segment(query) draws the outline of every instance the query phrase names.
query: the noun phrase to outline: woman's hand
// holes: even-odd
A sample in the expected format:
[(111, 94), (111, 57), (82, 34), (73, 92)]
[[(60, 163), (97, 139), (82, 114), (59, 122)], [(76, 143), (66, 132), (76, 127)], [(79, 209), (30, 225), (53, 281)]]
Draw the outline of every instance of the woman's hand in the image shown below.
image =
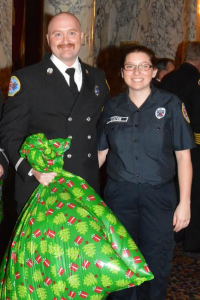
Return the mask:
[(177, 206), (177, 207), (174, 213), (173, 221), (174, 231), (177, 232), (184, 228), (188, 226), (190, 221), (191, 216), (190, 211), (190, 201), (188, 201), (188, 204), (179, 202), (181, 203)]
[(50, 182), (51, 183), (57, 175), (57, 173), (53, 172), (46, 173), (42, 173), (33, 169), (31, 170), (33, 171), (31, 171), (34, 176), (38, 182), (45, 186), (48, 186)]

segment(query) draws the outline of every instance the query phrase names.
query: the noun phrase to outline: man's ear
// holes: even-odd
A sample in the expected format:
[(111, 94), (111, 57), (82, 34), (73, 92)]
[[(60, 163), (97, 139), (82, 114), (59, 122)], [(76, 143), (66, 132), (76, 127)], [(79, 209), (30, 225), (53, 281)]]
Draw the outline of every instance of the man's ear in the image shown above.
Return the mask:
[(81, 44), (83, 39), (84, 34), (85, 33), (81, 32)]
[(198, 71), (200, 72), (200, 60), (197, 66)]
[(49, 36), (50, 35), (46, 34), (46, 37), (48, 45), (49, 45)]

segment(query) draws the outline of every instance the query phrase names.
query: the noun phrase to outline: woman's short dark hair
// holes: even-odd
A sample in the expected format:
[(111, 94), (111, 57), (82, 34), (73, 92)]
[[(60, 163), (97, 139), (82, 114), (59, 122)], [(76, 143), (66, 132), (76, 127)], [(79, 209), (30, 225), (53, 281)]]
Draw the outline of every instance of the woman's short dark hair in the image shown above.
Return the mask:
[(154, 67), (155, 67), (156, 61), (155, 54), (151, 49), (141, 45), (136, 45), (134, 46), (133, 46), (129, 48), (128, 49), (123, 51), (123, 56), (121, 66), (123, 68), (126, 58), (129, 54), (133, 53), (137, 53), (141, 52), (146, 54), (149, 58), (151, 63), (153, 66)]

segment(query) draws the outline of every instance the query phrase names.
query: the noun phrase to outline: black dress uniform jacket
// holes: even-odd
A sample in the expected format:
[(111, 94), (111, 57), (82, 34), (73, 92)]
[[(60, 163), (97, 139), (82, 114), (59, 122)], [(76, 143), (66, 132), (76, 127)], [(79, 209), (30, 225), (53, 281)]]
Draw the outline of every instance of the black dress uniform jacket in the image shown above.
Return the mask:
[(109, 149), (107, 157), (107, 171), (110, 178), (116, 181), (126, 181), (134, 183), (147, 183), (151, 185), (157, 185), (171, 180), (175, 174), (175, 166), (174, 151), (189, 149), (195, 146), (191, 129), (187, 120), (187, 115), (183, 116), (182, 109), (182, 104), (178, 98), (174, 95), (152, 87), (152, 91), (150, 95), (140, 108), (136, 107), (131, 101), (127, 93), (118, 96), (108, 101), (102, 114), (98, 130), (99, 150)]
[(191, 154), (193, 169), (193, 177), (191, 195), (191, 220), (189, 225), (184, 231), (184, 238), (183, 242), (184, 250), (189, 251), (200, 251), (200, 183), (200, 117), (200, 75), (198, 69), (189, 63), (184, 63), (179, 69), (168, 74), (164, 77), (160, 86), (161, 88), (171, 92), (175, 94), (185, 103), (190, 120), (191, 127), (194, 134), (195, 140), (197, 147), (191, 150)]
[(200, 112), (200, 75), (196, 67), (189, 63), (183, 63), (179, 69), (171, 72), (165, 76), (160, 84), (159, 88), (163, 89), (176, 95), (183, 101), (186, 107), (189, 116), (192, 129), (194, 133), (200, 133), (200, 120), (199, 116)]
[[(82, 74), (82, 86), (78, 97), (76, 98), (72, 93), (64, 77), (50, 59), (50, 55), (47, 55), (42, 62), (37, 64), (20, 70), (13, 74), (20, 82), (20, 90), (12, 97), (8, 97), (6, 102), (0, 129), (0, 137), (5, 151), (8, 155), (11, 162), (15, 167), (20, 158), (19, 150), (25, 138), (29, 135), (37, 133), (44, 133), (48, 139), (72, 137), (72, 141), (71, 148), (65, 152), (64, 161), (64, 169), (82, 177), (95, 189), (98, 191), (99, 187), (99, 174), (97, 156), (96, 125), (104, 102), (108, 95), (108, 89), (103, 72), (81, 62)], [(19, 165), (17, 169), (16, 188), (16, 200), (26, 202), (33, 191), (37, 183), (33, 176), (27, 176), (31, 166), (24, 159)]]

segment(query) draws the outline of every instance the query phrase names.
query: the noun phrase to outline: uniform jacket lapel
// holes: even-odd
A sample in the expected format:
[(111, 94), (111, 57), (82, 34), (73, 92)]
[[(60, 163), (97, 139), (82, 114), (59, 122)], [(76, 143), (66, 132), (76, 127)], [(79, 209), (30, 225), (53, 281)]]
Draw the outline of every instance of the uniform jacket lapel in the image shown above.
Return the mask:
[[(82, 86), (79, 95), (76, 100), (75, 98), (74, 98), (66, 81), (64, 77), (50, 59), (50, 55), (48, 53), (44, 58), (41, 64), (41, 74), (49, 84), (50, 87), (53, 88), (56, 93), (58, 93), (58, 96), (62, 98), (62, 102), (66, 100), (66, 104), (68, 112), (68, 113), (72, 113), (77, 107), (78, 111), (84, 104), (84, 102), (90, 100), (92, 94), (94, 89), (94, 79), (87, 65), (80, 61), (82, 70)], [(48, 73), (48, 69), (52, 69), (52, 72)]]
[(50, 59), (50, 55), (46, 55), (42, 61), (41, 74), (49, 84), (52, 89), (53, 86), (54, 92), (58, 93), (58, 96), (62, 98), (66, 103), (67, 108), (68, 106), (68, 111), (70, 111), (72, 106), (74, 105), (74, 99), (72, 94), (71, 93), (70, 88), (66, 81), (64, 77), (58, 69), (53, 63)]
[(94, 87), (94, 79), (90, 73), (90, 71), (88, 69), (87, 65), (81, 62), (82, 73), (83, 79), (82, 87), (80, 92), (81, 92), (80, 94), (86, 90), (90, 90), (90, 93)]

